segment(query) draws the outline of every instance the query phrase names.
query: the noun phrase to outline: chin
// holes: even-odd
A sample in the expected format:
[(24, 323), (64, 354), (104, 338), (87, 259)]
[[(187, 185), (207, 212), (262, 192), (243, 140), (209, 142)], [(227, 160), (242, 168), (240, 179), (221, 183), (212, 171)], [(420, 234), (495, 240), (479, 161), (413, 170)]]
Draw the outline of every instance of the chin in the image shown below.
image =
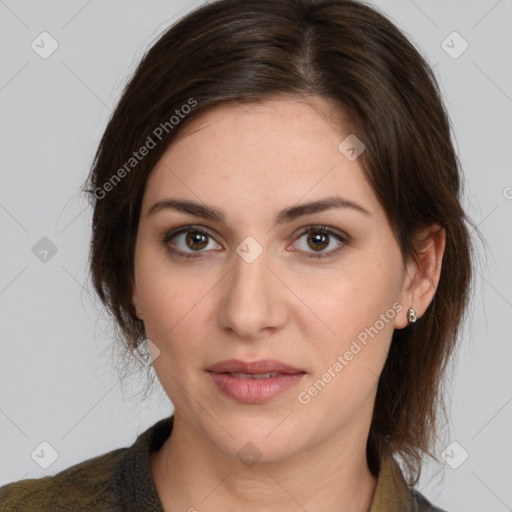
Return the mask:
[(285, 460), (301, 450), (303, 443), (299, 438), (305, 434), (304, 428), (294, 424), (289, 418), (282, 421), (287, 416), (281, 413), (265, 414), (255, 412), (249, 415), (244, 415), (240, 412), (236, 417), (228, 414), (222, 416), (222, 429), (215, 429), (215, 438), (211, 440), (216, 444), (219, 450), (230, 457), (243, 461), (247, 458), (252, 461), (273, 463)]

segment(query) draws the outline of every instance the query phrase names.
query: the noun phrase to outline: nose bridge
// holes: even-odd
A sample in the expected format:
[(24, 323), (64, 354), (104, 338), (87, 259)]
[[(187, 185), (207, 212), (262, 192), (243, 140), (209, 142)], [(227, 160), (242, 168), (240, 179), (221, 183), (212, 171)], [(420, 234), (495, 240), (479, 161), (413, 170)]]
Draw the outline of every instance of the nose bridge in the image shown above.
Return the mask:
[(236, 249), (236, 254), (233, 254), (233, 267), (226, 277), (228, 281), (224, 296), (219, 309), (218, 318), (223, 328), (228, 328), (236, 332), (238, 336), (247, 338), (256, 337), (264, 329), (278, 327), (284, 321), (285, 309), (279, 288), (278, 281), (269, 269), (271, 265), (271, 253), (251, 237), (247, 237)]

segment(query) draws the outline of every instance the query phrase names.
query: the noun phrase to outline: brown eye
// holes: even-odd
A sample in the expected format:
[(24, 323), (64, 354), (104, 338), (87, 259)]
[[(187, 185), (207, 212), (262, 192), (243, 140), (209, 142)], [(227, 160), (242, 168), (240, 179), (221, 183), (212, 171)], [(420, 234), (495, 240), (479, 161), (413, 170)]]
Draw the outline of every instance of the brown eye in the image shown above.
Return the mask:
[(321, 234), (317, 233), (313, 234), (310, 233), (307, 238), (307, 242), (309, 246), (315, 251), (322, 250), (329, 245), (329, 235)]
[[(299, 251), (305, 253), (305, 256), (319, 258), (324, 257), (335, 256), (347, 243), (349, 237), (345, 235), (325, 226), (311, 226), (303, 231), (299, 236), (295, 244)], [(331, 250), (326, 250), (328, 248)]]
[(198, 257), (210, 250), (222, 249), (222, 247), (214, 241), (213, 237), (204, 228), (190, 226), (186, 226), (177, 230), (173, 230), (167, 234), (162, 241), (163, 244), (168, 251), (173, 254), (185, 257)]
[(194, 250), (198, 250), (202, 249), (207, 245), (208, 239), (208, 235), (201, 232), (188, 232), (186, 236), (186, 241), (187, 247)]

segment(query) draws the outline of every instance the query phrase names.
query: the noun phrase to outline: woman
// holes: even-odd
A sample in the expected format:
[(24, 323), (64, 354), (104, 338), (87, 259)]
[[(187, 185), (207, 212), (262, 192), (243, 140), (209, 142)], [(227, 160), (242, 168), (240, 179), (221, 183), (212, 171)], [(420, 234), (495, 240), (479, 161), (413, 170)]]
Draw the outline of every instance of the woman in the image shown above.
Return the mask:
[(102, 138), (86, 187), (94, 209), (90, 264), (95, 289), (117, 322), (129, 354), (148, 349), (157, 378), (175, 407), (174, 414), (149, 428), (131, 445), (82, 462), (52, 477), (15, 482), (0, 489), (1, 510), (204, 511), (439, 511), (416, 489), (423, 455), (432, 455), (441, 384), (466, 308), (472, 273), (468, 222), (460, 204), (460, 172), (450, 135), (449, 123), (434, 76), (423, 58), (392, 23), (374, 9), (354, 0), (220, 0), (203, 5), (170, 28), (147, 53), (127, 86)]

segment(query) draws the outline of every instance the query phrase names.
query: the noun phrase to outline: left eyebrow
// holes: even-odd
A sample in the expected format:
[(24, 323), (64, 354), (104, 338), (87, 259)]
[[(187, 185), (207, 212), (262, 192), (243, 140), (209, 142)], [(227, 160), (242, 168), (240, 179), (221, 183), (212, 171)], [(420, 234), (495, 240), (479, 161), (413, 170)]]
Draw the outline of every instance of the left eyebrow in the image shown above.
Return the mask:
[(366, 216), (371, 216), (371, 213), (364, 207), (350, 200), (335, 196), (337, 197), (330, 197), (316, 201), (290, 207), (278, 212), (274, 218), (275, 224), (281, 224), (292, 221), (301, 216), (322, 212), (334, 208), (343, 208), (352, 209)]

